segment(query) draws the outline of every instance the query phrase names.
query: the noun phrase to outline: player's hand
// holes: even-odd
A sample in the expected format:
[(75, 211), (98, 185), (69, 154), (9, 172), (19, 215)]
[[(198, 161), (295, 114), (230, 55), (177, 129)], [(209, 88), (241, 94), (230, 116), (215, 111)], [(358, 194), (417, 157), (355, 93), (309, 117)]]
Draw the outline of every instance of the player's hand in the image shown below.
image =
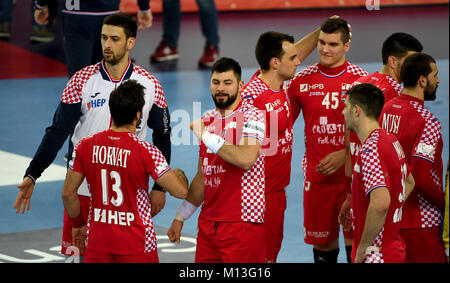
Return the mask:
[(205, 129), (205, 127), (204, 123), (202, 119), (199, 119), (194, 121), (190, 124), (190, 128), (194, 133), (197, 137), (197, 138), (201, 139), (203, 133)]
[(34, 183), (31, 178), (27, 176), (23, 179), (22, 183), (17, 186), (20, 190), (17, 196), (14, 206), (15, 207), (17, 215), (20, 211), (23, 214), (25, 211), (25, 207), (29, 212), (31, 198), (34, 188)]
[(149, 195), (150, 200), (151, 204), (151, 216), (153, 217), (155, 216), (164, 208), (166, 200), (166, 196), (165, 192), (162, 191), (152, 190)]
[(152, 17), (152, 12), (150, 11), (143, 13), (140, 10), (137, 15), (137, 18), (138, 30), (143, 30), (148, 28), (152, 26), (153, 16)]
[(34, 18), (37, 24), (42, 25), (48, 25), (49, 23), (49, 11), (47, 7), (46, 7), (42, 9), (36, 9), (34, 12)]
[(85, 247), (85, 243), (87, 236), (87, 227), (86, 225), (79, 228), (72, 228), (72, 245), (77, 247), (82, 255), (83, 253), (84, 255)]
[(342, 226), (344, 231), (349, 232), (351, 231), (351, 218), (350, 214), (351, 202), (351, 195), (347, 193), (347, 197), (343, 204), (342, 204), (340, 212), (338, 216), (338, 221), (341, 226)]
[(181, 231), (184, 223), (176, 219), (174, 219), (171, 226), (168, 231), (167, 234), (171, 242), (177, 242), (178, 244), (180, 243)]
[(322, 174), (326, 175), (330, 175), (334, 173), (345, 164), (345, 149), (342, 150), (333, 152), (324, 157), (323, 159), (319, 161), (318, 165), (316, 167), (316, 171)]

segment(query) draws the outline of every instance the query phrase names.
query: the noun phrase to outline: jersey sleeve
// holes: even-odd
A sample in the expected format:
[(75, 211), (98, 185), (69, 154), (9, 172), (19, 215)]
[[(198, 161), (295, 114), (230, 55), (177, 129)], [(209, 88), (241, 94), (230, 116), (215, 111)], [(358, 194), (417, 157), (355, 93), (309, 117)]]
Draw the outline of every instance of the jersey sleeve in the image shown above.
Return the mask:
[(426, 120), (425, 125), (420, 138), (415, 144), (412, 156), (425, 159), (433, 163), (435, 160), (436, 148), (441, 137), (441, 125), (439, 121), (434, 117)]
[(84, 147), (85, 139), (82, 139), (75, 147), (72, 154), (72, 158), (69, 162), (69, 168), (74, 171), (85, 174), (84, 173), (83, 166), (83, 160), (82, 162), (83, 156), (83, 152)]
[(361, 162), (364, 187), (364, 191), (367, 197), (373, 189), (381, 187), (388, 187), (388, 180), (386, 180), (386, 176), (388, 176), (386, 168), (382, 163), (382, 158), (380, 155), (380, 151), (378, 147), (377, 141), (371, 140), (369, 145), (360, 151), (361, 157)]
[(264, 139), (265, 135), (265, 123), (263, 111), (257, 110), (256, 108), (252, 108), (251, 110), (245, 112), (244, 117), (244, 121), (242, 137), (245, 138), (254, 138), (258, 140), (262, 143)]
[(132, 135), (133, 139), (138, 142), (141, 146), (142, 158), (144, 158), (144, 162), (146, 171), (152, 178), (152, 179), (156, 181), (158, 179), (171, 169), (165, 158), (159, 149), (150, 143), (143, 141), (139, 140), (136, 136)]

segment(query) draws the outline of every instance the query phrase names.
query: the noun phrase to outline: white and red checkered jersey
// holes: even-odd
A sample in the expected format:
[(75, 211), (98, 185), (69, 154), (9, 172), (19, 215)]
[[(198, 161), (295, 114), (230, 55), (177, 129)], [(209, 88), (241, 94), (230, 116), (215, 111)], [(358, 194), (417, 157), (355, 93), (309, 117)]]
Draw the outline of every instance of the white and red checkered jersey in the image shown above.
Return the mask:
[[(368, 83), (372, 84), (376, 86), (383, 92), (385, 99), (385, 104), (392, 99), (399, 96), (401, 93), (403, 88), (400, 83), (399, 83), (388, 74), (382, 74), (378, 72), (373, 73), (359, 78), (355, 81), (353, 85), (360, 83)], [(352, 131), (350, 134), (350, 152), (352, 161), (352, 165), (354, 165), (356, 161), (361, 144), (359, 139), (356, 134)]]
[(290, 183), (290, 177), (292, 153), (292, 144), (293, 140), (292, 123), (289, 101), (283, 88), (277, 91), (270, 89), (268, 85), (259, 78), (260, 70), (258, 70), (244, 87), (241, 96), (245, 103), (248, 103), (265, 112), (266, 128), (266, 137), (263, 143), (262, 153), (266, 156), (265, 161), (266, 192), (273, 192), (282, 190)]
[[(432, 163), (430, 172), (426, 172), (431, 178), (430, 184), (427, 183), (427, 190), (435, 190), (443, 192), (443, 164), (442, 157), (443, 143), (441, 131), (441, 124), (437, 118), (424, 107), (424, 103), (422, 100), (403, 94), (398, 97), (388, 102), (384, 107), (380, 117), (380, 124), (383, 128), (397, 136), (405, 152), (409, 164), (412, 164), (412, 158), (418, 158), (423, 159)], [(404, 217), (402, 223), (402, 228), (418, 228), (435, 227), (441, 225), (442, 214), (440, 210), (425, 198), (415, 189), (411, 194), (406, 203), (404, 209)], [(417, 184), (421, 180), (415, 180)]]
[(331, 175), (326, 176), (317, 172), (315, 168), (321, 159), (330, 153), (341, 150), (345, 148), (345, 126), (342, 111), (345, 106), (346, 91), (350, 88), (354, 81), (360, 77), (367, 75), (367, 71), (346, 61), (343, 65), (333, 68), (327, 68), (317, 63), (296, 74), (290, 83), (288, 94), (292, 107), (293, 122), (302, 111), (305, 124), (304, 133), (306, 150), (303, 159), (302, 165), (305, 179), (309, 181), (320, 182), (344, 182), (344, 166)]
[(398, 141), (393, 134), (387, 132), (381, 129), (377, 129), (372, 132), (366, 140), (362, 147), (353, 171), (351, 217), (352, 215), (353, 237), (352, 261), (354, 260), (357, 248), (360, 242), (366, 222), (366, 217), (370, 201), (370, 193), (374, 190), (384, 187), (388, 189), (390, 197), (390, 203), (383, 227), (374, 241), (371, 246), (377, 248), (377, 252), (366, 260), (373, 262), (402, 262), (405, 258), (405, 252), (402, 241), (399, 236), (400, 224), (402, 216), (402, 207), (405, 197), (405, 181), (410, 172), (404, 153)]
[[(199, 217), (213, 221), (236, 222), (242, 221), (247, 222), (262, 223), (264, 219), (265, 205), (265, 188), (264, 155), (259, 156), (251, 169), (246, 170), (233, 165), (225, 161), (208, 149), (202, 142), (199, 151), (204, 179), (204, 200)], [(211, 110), (202, 117), (207, 131), (220, 136), (229, 144), (238, 145), (242, 138), (252, 138), (256, 142), (263, 143), (265, 132), (264, 114), (253, 106), (241, 102), (233, 112), (223, 118), (218, 110)]]
[(148, 198), (149, 184), (149, 177), (156, 180), (166, 173), (170, 168), (161, 152), (150, 143), (141, 140), (131, 132), (116, 132), (112, 130), (106, 130), (91, 136), (85, 137), (75, 148), (73, 155), (74, 162), (69, 167), (73, 170), (84, 174), (91, 194), (91, 202), (88, 220), (88, 232), (87, 247), (93, 250), (116, 254), (129, 255), (150, 252), (156, 249), (156, 237), (151, 216), (151, 205)]
[[(66, 104), (81, 103), (81, 116), (75, 128), (71, 141), (75, 146), (82, 138), (105, 130), (109, 128), (111, 124), (111, 117), (108, 104), (110, 93), (119, 86), (121, 82), (130, 79), (136, 80), (145, 87), (145, 104), (142, 111), (141, 122), (136, 131), (136, 136), (143, 140), (145, 139), (147, 131), (146, 125), (149, 118), (150, 109), (155, 105), (161, 108), (167, 108), (167, 103), (162, 88), (158, 80), (145, 70), (138, 66), (133, 64), (129, 61), (128, 66), (122, 77), (118, 80), (114, 80), (108, 73), (102, 62), (84, 68), (76, 73), (70, 80), (66, 86), (61, 97), (61, 101)], [(79, 189), (79, 194), (84, 195), (89, 195), (85, 181)]]

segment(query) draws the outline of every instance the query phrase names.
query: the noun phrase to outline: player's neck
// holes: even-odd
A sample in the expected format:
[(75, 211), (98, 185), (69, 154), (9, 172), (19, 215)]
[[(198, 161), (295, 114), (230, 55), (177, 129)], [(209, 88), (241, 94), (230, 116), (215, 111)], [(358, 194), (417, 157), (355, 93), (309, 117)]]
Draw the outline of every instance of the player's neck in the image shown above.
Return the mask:
[(111, 125), (110, 130), (114, 131), (115, 132), (130, 132), (134, 134), (136, 128), (131, 125), (129, 125), (117, 127), (113, 125)]
[(400, 83), (400, 82), (399, 78), (398, 78), (393, 70), (386, 65), (383, 65), (383, 67), (381, 71), (378, 73), (383, 74), (384, 74), (388, 75), (393, 78), (393, 79), (399, 83)]
[(364, 144), (367, 139), (373, 131), (381, 128), (377, 120), (367, 119), (366, 120), (359, 128), (359, 132), (358, 130), (357, 135), (361, 142), (361, 144)]
[(282, 85), (284, 81), (274, 70), (269, 70), (267, 71), (261, 71), (259, 75), (258, 76), (269, 88), (275, 91), (276, 91), (280, 90)]
[(129, 61), (129, 57), (127, 56), (123, 56), (121, 60), (115, 64), (113, 65), (107, 62), (105, 62), (105, 67), (108, 73), (111, 77), (113, 79), (121, 79), (123, 75), (127, 68)]
[(424, 101), (424, 92), (423, 90), (418, 88), (419, 87), (415, 87), (413, 88), (404, 88), (402, 91), (403, 94), (414, 97), (420, 100)]

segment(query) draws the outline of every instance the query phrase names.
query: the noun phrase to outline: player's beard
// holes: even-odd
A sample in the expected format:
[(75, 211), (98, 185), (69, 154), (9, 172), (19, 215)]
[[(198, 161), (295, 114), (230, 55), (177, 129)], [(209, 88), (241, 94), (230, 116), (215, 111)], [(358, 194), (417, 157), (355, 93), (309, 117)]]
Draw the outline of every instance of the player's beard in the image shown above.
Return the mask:
[(112, 55), (105, 55), (104, 50), (103, 55), (105, 62), (106, 62), (112, 65), (115, 65), (122, 60), (122, 59), (125, 55), (125, 50), (123, 50), (123, 51), (117, 54), (114, 54), (111, 50)]
[(434, 87), (428, 82), (427, 81), (427, 86), (425, 87), (424, 94), (424, 100), (427, 101), (434, 101), (436, 98), (436, 92), (438, 87), (437, 83)]
[[(216, 107), (219, 109), (225, 109), (234, 103), (237, 97), (238, 93), (238, 91), (232, 95), (222, 92), (217, 92), (213, 97), (214, 102)], [(218, 95), (226, 95), (228, 98), (225, 100), (220, 100), (215, 97)]]

